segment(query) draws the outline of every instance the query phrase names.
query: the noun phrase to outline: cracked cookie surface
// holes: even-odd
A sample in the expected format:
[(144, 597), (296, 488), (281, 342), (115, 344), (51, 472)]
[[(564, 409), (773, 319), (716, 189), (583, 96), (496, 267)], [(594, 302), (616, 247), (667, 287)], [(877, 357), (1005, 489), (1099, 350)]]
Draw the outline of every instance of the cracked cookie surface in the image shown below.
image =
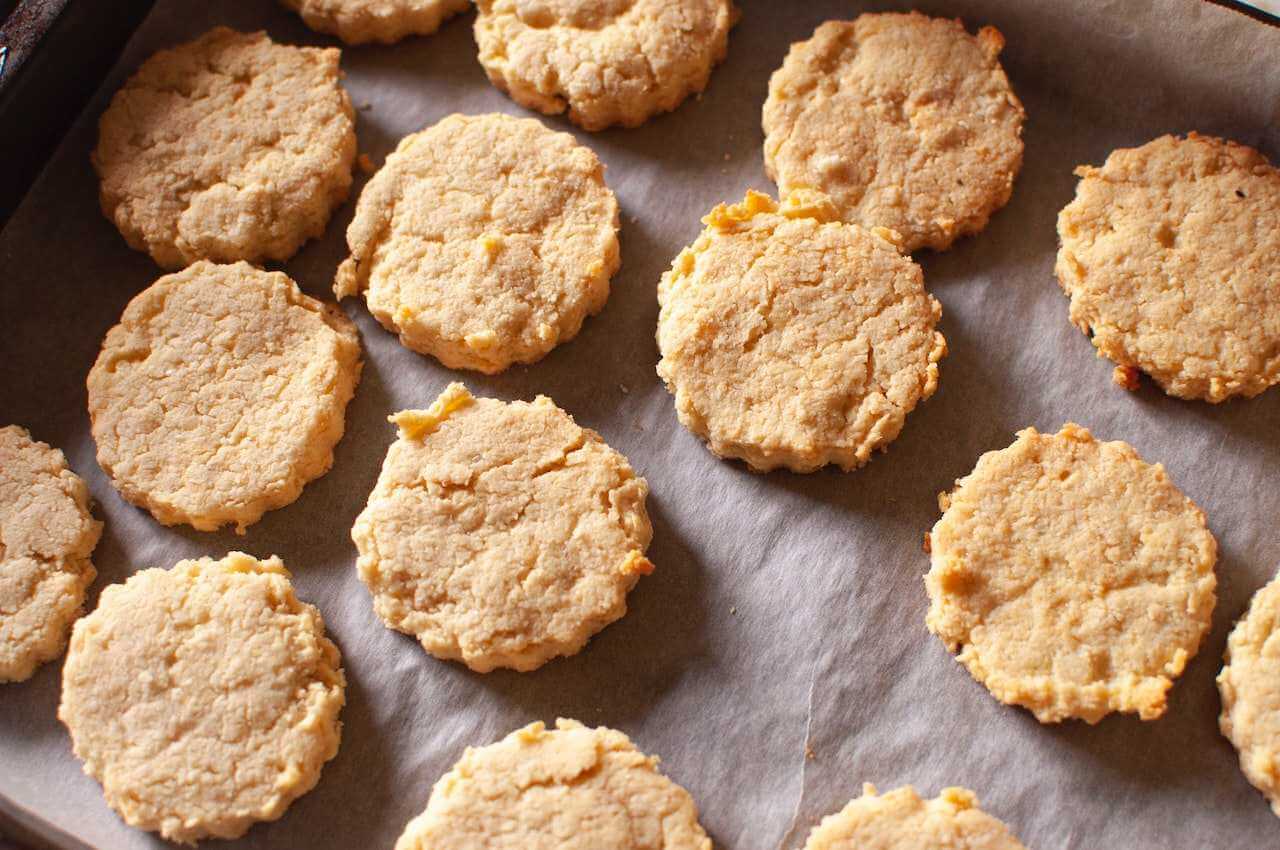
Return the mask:
[(780, 203), (752, 191), (741, 204), (717, 206), (703, 221), (707, 226), (700, 237), (679, 255), (658, 286), (660, 309), (657, 336), (661, 357), (657, 370), (674, 396), (678, 419), (719, 457), (741, 458), (756, 472), (782, 467), (805, 473), (833, 462), (848, 470), (865, 464), (874, 450), (887, 446), (901, 431), (907, 414), (935, 391), (946, 341), (935, 329), (942, 308), (924, 289), (921, 269), (887, 240), (896, 236), (834, 221), (835, 211), (825, 196), (797, 192)]
[(282, 0), (284, 5), (297, 12), (309, 27), (320, 32), (332, 34), (351, 45), (375, 42), (390, 44), (412, 35), (428, 35), (434, 33), (446, 19), (467, 10), (470, 4), (469, 0)]
[(978, 800), (972, 791), (958, 787), (944, 788), (936, 799), (923, 800), (910, 785), (880, 795), (874, 785), (864, 784), (863, 795), (851, 801), (840, 811), (824, 818), (810, 834), (803, 850), (907, 850), (944, 847), (948, 850), (1026, 850), (1004, 823), (978, 808)]
[(220, 262), (286, 260), (308, 239), (320, 236), (333, 210), (349, 192), (356, 149), (354, 114), (347, 92), (339, 85), (339, 50), (276, 45), (264, 33), (244, 34), (219, 26), (192, 42), (154, 54), (117, 92), (100, 120), (98, 144), (91, 158), (100, 179), (100, 206), (132, 248), (148, 252), (159, 265), (173, 271), (203, 258)]
[(223, 266), (201, 261), (180, 272), (162, 277), (130, 302), (117, 325), (109, 331), (87, 381), (91, 426), (100, 465), (127, 500), (148, 510), (164, 525), (184, 523), (208, 532), (230, 523), (242, 530), (268, 511), (294, 502), (305, 484), (331, 468), (334, 446), (343, 435), (345, 409), (359, 379), (361, 367), (359, 339), (355, 327), (339, 309), (304, 295), (284, 273), (262, 271), (242, 262)]
[(65, 666), (59, 715), (88, 774), (101, 782), (106, 801), (128, 824), (186, 844), (208, 837), (236, 838), (257, 821), (277, 820), (294, 800), (316, 785), (323, 764), (337, 753), (341, 728), (338, 716), (344, 702), (345, 680), (337, 647), (326, 638), (319, 610), (296, 599), (288, 573), (277, 557), (261, 561), (235, 551), (222, 558), (181, 561), (171, 569), (147, 569), (103, 590), (97, 609), (76, 624)]
[(571, 121), (592, 132), (616, 125), (636, 127), (655, 114), (675, 109), (686, 98), (705, 89), (713, 67), (726, 56), (728, 33), (738, 14), (730, 0), (477, 0), (476, 38), (481, 63), (492, 82), (522, 105), (551, 115), (567, 111)]
[(617, 201), (604, 182), (604, 167), (595, 154), (567, 134), (550, 131), (537, 121), (489, 113), (475, 116), (453, 115), (403, 140), (362, 192), (346, 238), (352, 255), (338, 268), (334, 289), (339, 298), (363, 292), (370, 312), (407, 347), (438, 358), (445, 366), (496, 374), (515, 363), (532, 363), (577, 334), (587, 316), (600, 312), (608, 297), (610, 279), (620, 266)]
[(1136, 713), (1144, 720), (1156, 719), (1166, 711), (1166, 693), (1196, 652), (1209, 628), (1215, 601), (1217, 545), (1200, 510), (1168, 478), (1162, 466), (1145, 463), (1128, 443), (1098, 441), (1085, 429), (1068, 422), (1058, 434), (1041, 434), (1031, 427), (1020, 432), (1011, 447), (983, 454), (972, 472), (938, 500), (944, 513), (930, 534), (931, 569), (924, 579), (931, 603), (925, 623), (999, 701), (1026, 707), (1044, 724), (1077, 717), (1093, 724), (1112, 711)]
[(868, 227), (885, 226), (902, 234), (902, 250), (947, 249), (956, 238), (983, 230), (991, 214), (1008, 202), (1022, 159), (1021, 131), (1025, 113), (997, 59), (1004, 42), (999, 32), (989, 26), (970, 36), (961, 22), (912, 14), (865, 14), (853, 21), (829, 21), (819, 26), (809, 40), (793, 44), (782, 66), (771, 77), (763, 115), (765, 166), (782, 195), (797, 189), (821, 190), (832, 198), (843, 220)]
[(589, 728), (574, 720), (558, 719), (554, 731), (537, 721), (486, 747), (468, 748), (458, 763), (435, 784), (425, 811), (408, 823), (394, 850), (461, 850), (480, 847), (507, 850), (711, 850), (711, 842), (698, 822), (696, 806), (688, 792), (657, 771), (658, 759), (639, 752), (625, 734), (605, 727)]
[(0, 683), (29, 679), (39, 665), (63, 654), (73, 622), (80, 615), (85, 593), (97, 573), (90, 558), (100, 536), (103, 524), (91, 517), (89, 492), (83, 480), (69, 469), (62, 452), (32, 438), (26, 430), (17, 426), (0, 427)]
[(1080, 166), (1075, 199), (1059, 213), (1056, 275), (1070, 299), (1070, 320), (1091, 338), (1099, 354), (1117, 363), (1116, 383), (1136, 389), (1136, 370), (1142, 370), (1171, 396), (1219, 402), (1234, 396), (1254, 396), (1280, 381), (1280, 280), (1275, 266), (1280, 253), (1280, 171), (1253, 148), (1193, 133), (1186, 137), (1162, 136), (1138, 148), (1114, 150), (1101, 167)]
[(1237, 748), (1241, 768), (1247, 779), (1265, 795), (1275, 813), (1280, 817), (1280, 680), (1275, 673), (1280, 667), (1280, 579), (1274, 579), (1256, 593), (1245, 616), (1236, 625), (1229, 636), (1225, 664), (1217, 680), (1222, 700), (1220, 726), (1222, 733)]
[(351, 532), (359, 553), (357, 568), (372, 595), (375, 611), (389, 627), (414, 636), (435, 657), (460, 661), (480, 673), (503, 667), (532, 671), (553, 657), (576, 654), (594, 634), (626, 613), (626, 593), (654, 566), (643, 556), (653, 534), (645, 508), (648, 487), (621, 455), (542, 395), (530, 403), (474, 398), (460, 383), (453, 383), (428, 410), (405, 410), (390, 418), (399, 426), (399, 437), (389, 448), (379, 479)]

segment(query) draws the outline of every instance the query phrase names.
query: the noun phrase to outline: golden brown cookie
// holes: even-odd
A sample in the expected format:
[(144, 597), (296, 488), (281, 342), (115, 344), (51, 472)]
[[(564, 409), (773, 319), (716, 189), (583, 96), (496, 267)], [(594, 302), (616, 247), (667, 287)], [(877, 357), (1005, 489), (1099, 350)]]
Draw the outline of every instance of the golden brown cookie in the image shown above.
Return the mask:
[(716, 456), (744, 459), (755, 472), (782, 467), (805, 473), (834, 462), (847, 470), (866, 464), (874, 450), (885, 448), (901, 431), (907, 414), (935, 392), (945, 341), (935, 329), (942, 307), (924, 291), (921, 268), (895, 248), (896, 234), (839, 223), (830, 202), (823, 196), (797, 192), (779, 204), (761, 193), (749, 192), (742, 204), (718, 206), (703, 220), (707, 227), (693, 245), (683, 250), (659, 284), (658, 372), (674, 396), (679, 421), (709, 444)]
[(830, 195), (843, 220), (868, 227), (883, 226), (902, 234), (902, 250), (947, 249), (957, 237), (982, 231), (992, 213), (1007, 203), (1022, 160), (1024, 111), (997, 59), (1005, 40), (990, 26), (971, 36), (961, 22), (912, 14), (867, 13), (852, 21), (829, 21), (819, 26), (810, 40), (793, 44), (781, 68), (772, 75), (763, 115), (765, 165), (781, 196), (798, 189), (814, 189)]
[(1099, 353), (1117, 363), (1116, 383), (1136, 389), (1138, 369), (1152, 377), (1170, 396), (1219, 402), (1234, 396), (1254, 396), (1280, 380), (1280, 286), (1275, 265), (1280, 254), (1280, 171), (1253, 148), (1193, 133), (1187, 137), (1163, 136), (1138, 148), (1114, 150), (1100, 168), (1080, 166), (1076, 197), (1058, 216), (1057, 278), (1071, 299), (1070, 320), (1091, 338)]
[(1057, 435), (1025, 428), (1010, 447), (982, 455), (973, 471), (939, 499), (944, 514), (930, 533), (931, 568), (925, 580), (931, 603), (925, 623), (999, 701), (1026, 707), (1044, 724), (1077, 717), (1093, 724), (1112, 711), (1136, 713), (1144, 720), (1156, 719), (1166, 711), (1166, 693), (1196, 652), (1210, 625), (1215, 601), (1217, 545), (1198, 507), (1171, 483), (1162, 466), (1146, 464), (1125, 442), (1099, 442), (1085, 429), (1068, 422)]
[(354, 112), (345, 90), (340, 85), (339, 50), (276, 45), (263, 33), (244, 34), (219, 26), (192, 42), (156, 53), (124, 84), (102, 116), (93, 163), (100, 178), (100, 202), (106, 217), (114, 222), (131, 247), (148, 253), (165, 269), (179, 269), (201, 258), (220, 262), (286, 260), (307, 240), (321, 235), (333, 209), (346, 199), (355, 155)]
[(1225, 664), (1217, 680), (1222, 699), (1221, 730), (1237, 749), (1241, 768), (1247, 779), (1265, 795), (1275, 813), (1280, 817), (1280, 579), (1274, 579), (1255, 594), (1247, 613), (1232, 630), (1228, 643)]
[(567, 134), (550, 131), (535, 120), (490, 114), (473, 116), (453, 115), (403, 140), (362, 193), (346, 237), (352, 254), (338, 269), (334, 290), (339, 298), (363, 292), (371, 313), (408, 348), (436, 357), (446, 366), (496, 374), (514, 363), (532, 363), (577, 334), (585, 318), (602, 310), (609, 293), (609, 281), (620, 265), (617, 200), (604, 182), (604, 167), (595, 155)]
[(428, 35), (434, 33), (446, 19), (468, 9), (470, 0), (282, 0), (284, 5), (297, 12), (308, 26), (319, 32), (333, 34), (348, 44), (356, 45), (371, 42), (390, 44), (412, 35)]
[(972, 791), (958, 787), (944, 788), (937, 799), (923, 800), (910, 785), (880, 795), (870, 783), (864, 785), (862, 796), (851, 801), (840, 811), (826, 817), (811, 832), (803, 850), (1026, 850), (1005, 824), (978, 808), (978, 800)]

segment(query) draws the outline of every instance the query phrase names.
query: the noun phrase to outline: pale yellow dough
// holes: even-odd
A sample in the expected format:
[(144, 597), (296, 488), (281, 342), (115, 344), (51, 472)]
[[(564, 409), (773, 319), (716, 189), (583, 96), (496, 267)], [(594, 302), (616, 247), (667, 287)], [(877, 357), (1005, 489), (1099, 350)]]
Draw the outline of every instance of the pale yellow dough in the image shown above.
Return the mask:
[(171, 569), (147, 569), (103, 590), (97, 609), (76, 624), (64, 670), (62, 697), (58, 711), (87, 774), (101, 782), (107, 803), (131, 826), (158, 833), (172, 842), (191, 843), (206, 837), (236, 838), (257, 821), (277, 820), (294, 800), (316, 785), (323, 764), (338, 752), (345, 684), (338, 648), (326, 638), (320, 612), (296, 598), (287, 571), (277, 557), (261, 561), (234, 551), (218, 562), (208, 558), (180, 562)]
[(604, 165), (568, 134), (549, 131), (537, 121), (487, 113), (474, 116), (453, 115), (424, 130), (406, 137), (363, 191), (346, 237), (352, 254), (338, 269), (334, 290), (339, 298), (364, 292), (370, 312), (408, 348), (434, 356), (447, 366), (496, 374), (515, 363), (532, 363), (577, 334), (587, 316), (600, 312), (608, 296), (610, 279), (620, 266), (617, 201), (604, 182)]
[(1248, 780), (1265, 795), (1275, 813), (1280, 817), (1280, 579), (1274, 579), (1255, 594), (1246, 616), (1237, 623), (1229, 638), (1226, 655), (1226, 663), (1217, 679), (1222, 698), (1221, 731), (1238, 750), (1241, 769)]
[(162, 524), (187, 523), (202, 531), (233, 523), (241, 531), (268, 511), (294, 502), (307, 482), (325, 473), (332, 464), (334, 447), (344, 432), (344, 412), (361, 374), (360, 345), (355, 327), (339, 309), (304, 295), (286, 274), (262, 271), (244, 263), (218, 265), (201, 261), (178, 273), (165, 276), (133, 299), (107, 337), (88, 378), (89, 413), (100, 464), (126, 499), (149, 510)]
[(904, 252), (924, 247), (945, 250), (957, 237), (982, 231), (992, 213), (1008, 202), (1022, 159), (1021, 131), (1025, 113), (997, 59), (1005, 41), (997, 30), (986, 26), (973, 37), (960, 22), (912, 14), (865, 14), (853, 21), (829, 21), (818, 27), (810, 40), (793, 44), (782, 66), (772, 75), (763, 114), (765, 166), (783, 194), (806, 187), (830, 194), (843, 220), (870, 227), (885, 226), (901, 233)]
[(356, 150), (354, 111), (340, 80), (339, 50), (276, 45), (263, 33), (244, 34), (219, 26), (193, 42), (156, 53), (124, 84), (102, 116), (93, 163), (100, 178), (100, 202), (106, 217), (113, 221), (132, 248), (148, 252), (164, 269), (179, 269), (201, 258), (220, 262), (288, 260), (306, 240), (321, 235), (332, 211), (348, 196)]
[(1219, 402), (1234, 396), (1254, 396), (1280, 381), (1280, 280), (1276, 267), (1280, 254), (1280, 171), (1253, 148), (1193, 133), (1187, 137), (1163, 136), (1139, 147), (1113, 151), (1101, 167), (1080, 166), (1076, 197), (1058, 216), (1057, 278), (1070, 298), (1070, 320), (1091, 338), (1099, 354), (1117, 363), (1117, 383), (1136, 388), (1136, 369), (1146, 373), (1171, 396)]
[(939, 303), (924, 290), (920, 267), (895, 249), (895, 233), (839, 223), (828, 198), (810, 193), (795, 193), (779, 204), (761, 193), (749, 192), (742, 204), (718, 206), (703, 220), (707, 227), (693, 245), (681, 252), (659, 284), (658, 372), (674, 396), (678, 418), (718, 456), (743, 459), (756, 472), (782, 467), (805, 473), (834, 462), (848, 471), (867, 462), (874, 450), (885, 448), (901, 431), (907, 414), (935, 391), (946, 343), (935, 327), (942, 313)]
[(1057, 435), (1023, 429), (1010, 447), (982, 455), (972, 473), (956, 482), (956, 490), (939, 498), (944, 514), (930, 534), (931, 568), (925, 579), (930, 601), (926, 624), (998, 700), (1030, 709), (1043, 724), (1077, 717), (1093, 724), (1111, 711), (1137, 713), (1144, 720), (1156, 719), (1166, 711), (1166, 693), (1196, 652), (1210, 625), (1215, 601), (1217, 545), (1201, 511), (1171, 483), (1162, 466), (1146, 464), (1126, 442), (1099, 442), (1085, 429), (1068, 422)]
[(91, 516), (89, 491), (82, 479), (68, 469), (64, 454), (45, 443), (33, 440), (26, 430), (17, 426), (0, 427), (0, 683), (22, 681), (30, 677), (39, 665), (63, 654), (73, 622), (80, 615), (86, 591), (97, 574), (90, 558), (103, 526)]
[(434, 33), (447, 18), (467, 10), (470, 5), (469, 0), (282, 0), (284, 5), (297, 12), (308, 26), (317, 31), (335, 35), (347, 44), (357, 45), (372, 42), (390, 44), (412, 35), (428, 35)]
[(728, 33), (738, 16), (732, 0), (477, 0), (476, 38), (481, 63), (492, 82), (519, 104), (551, 115), (568, 111), (569, 119), (591, 132), (615, 125), (634, 128), (656, 114), (673, 110), (690, 95), (706, 88), (712, 68), (726, 56)]
[(851, 801), (839, 812), (826, 817), (811, 832), (803, 850), (1026, 850), (1004, 823), (978, 808), (978, 800), (972, 791), (958, 787), (944, 788), (936, 799), (923, 800), (910, 785), (880, 795), (870, 783), (864, 785), (863, 795)]
[(440, 658), (458, 660), (480, 673), (502, 666), (527, 672), (555, 657), (576, 654), (596, 632), (626, 613), (626, 593), (654, 566), (643, 556), (653, 533), (644, 505), (649, 488), (621, 455), (542, 395), (532, 403), (473, 398), (461, 384), (453, 383), (428, 410), (406, 410), (391, 417), (401, 432), (389, 449), (378, 481), (351, 533), (359, 552), (358, 572), (372, 594), (375, 610), (388, 626), (416, 637), (427, 651)]
[(468, 748), (458, 763), (435, 784), (425, 811), (408, 823), (394, 850), (677, 850), (711, 850), (711, 843), (697, 819), (697, 808), (688, 792), (657, 771), (658, 759), (640, 753), (623, 733), (603, 727), (589, 729), (576, 721), (560, 719), (550, 731), (539, 721), (517, 730), (498, 742), (481, 748)]

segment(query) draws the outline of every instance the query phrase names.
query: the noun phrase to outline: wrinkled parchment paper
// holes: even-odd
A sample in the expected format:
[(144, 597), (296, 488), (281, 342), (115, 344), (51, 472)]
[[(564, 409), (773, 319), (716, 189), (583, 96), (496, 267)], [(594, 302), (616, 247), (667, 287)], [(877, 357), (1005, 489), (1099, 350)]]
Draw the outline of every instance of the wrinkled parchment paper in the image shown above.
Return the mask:
[[(902, 437), (861, 471), (757, 475), (713, 457), (678, 422), (655, 372), (656, 281), (712, 205), (770, 185), (762, 170), (759, 118), (769, 73), (821, 21), (909, 3), (749, 1), (706, 95), (640, 128), (589, 135), (551, 118), (601, 155), (623, 210), (623, 264), (604, 312), (542, 362), (492, 378), (453, 372), (400, 346), (354, 299), (343, 304), (362, 332), (367, 364), (332, 471), (240, 537), (164, 528), (121, 500), (95, 464), (83, 383), (103, 336), (129, 299), (161, 273), (99, 214), (89, 154), (107, 97), (149, 53), (223, 23), (292, 43), (330, 44), (273, 3), (161, 1), (0, 238), (0, 417), (65, 450), (73, 468), (88, 480), (105, 523), (92, 596), (138, 569), (236, 549), (283, 556), (303, 598), (318, 605), (343, 654), (349, 685), (341, 750), (316, 787), (275, 823), (256, 826), (235, 847), (387, 848), (466, 745), (488, 743), (522, 724), (563, 715), (622, 729), (693, 794), (717, 846), (739, 850), (796, 848), (813, 824), (873, 782), (885, 790), (909, 782), (930, 796), (951, 783), (968, 786), (1032, 848), (1280, 848), (1280, 823), (1238, 772), (1235, 753), (1217, 731), (1218, 696), (1214, 684), (1229, 627), (1280, 563), (1280, 390), (1218, 406), (1169, 399), (1148, 384), (1132, 395), (1111, 385), (1111, 367), (1067, 321), (1067, 303), (1052, 275), (1056, 213), (1074, 194), (1073, 165), (1101, 162), (1110, 149), (1189, 129), (1230, 136), (1280, 160), (1280, 31), (1197, 0), (921, 1), (920, 10), (997, 26), (1008, 38), (1003, 62), (1028, 111), (1025, 164), (1011, 202), (982, 234), (941, 255), (921, 254), (927, 285), (945, 306), (941, 328), (950, 344), (938, 394), (910, 416)], [(1168, 715), (1154, 723), (1114, 715), (1093, 728), (1076, 721), (1044, 728), (1023, 710), (998, 704), (925, 632), (922, 536), (938, 518), (935, 496), (1025, 425), (1055, 430), (1067, 419), (1132, 443), (1204, 508), (1221, 545), (1215, 627), (1172, 693)], [(448, 381), (461, 378), (477, 393), (517, 399), (546, 393), (626, 455), (650, 482), (656, 573), (638, 584), (626, 615), (577, 655), (528, 674), (480, 674), (430, 658), (409, 638), (383, 628), (354, 572), (349, 527), (368, 495), (393, 432), (387, 413), (429, 403)], [(62, 847), (141, 848), (163, 843), (122, 825), (70, 753), (68, 735), (55, 718), (61, 664), (52, 663), (25, 684), (0, 686), (0, 805)], [(430, 38), (343, 51), (346, 82), (358, 107), (359, 146), (379, 164), (402, 136), (453, 112), (523, 111), (489, 85), (477, 63), (468, 14)], [(285, 268), (309, 293), (327, 299), (352, 202)]]

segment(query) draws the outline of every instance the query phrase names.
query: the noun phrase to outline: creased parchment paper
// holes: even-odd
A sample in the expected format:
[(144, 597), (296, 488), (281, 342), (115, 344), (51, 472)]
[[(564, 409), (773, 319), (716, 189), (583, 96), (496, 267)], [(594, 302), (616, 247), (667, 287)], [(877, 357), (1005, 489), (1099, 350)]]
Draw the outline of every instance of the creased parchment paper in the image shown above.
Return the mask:
[[(274, 3), (161, 1), (0, 238), (0, 417), (63, 449), (92, 489), (106, 523), (92, 596), (138, 569), (236, 549), (283, 556), (303, 598), (318, 605), (343, 655), (349, 686), (341, 750), (316, 787), (275, 823), (256, 826), (234, 847), (387, 848), (466, 745), (488, 743), (522, 724), (563, 715), (624, 730), (694, 796), (718, 847), (749, 850), (798, 847), (812, 825), (872, 782), (884, 789), (911, 782), (929, 796), (951, 783), (968, 786), (1032, 848), (1280, 848), (1280, 822), (1239, 774), (1233, 749), (1218, 735), (1216, 676), (1229, 627), (1280, 563), (1280, 390), (1219, 406), (1168, 399), (1147, 383), (1134, 395), (1111, 385), (1111, 367), (1067, 321), (1067, 302), (1052, 276), (1056, 213), (1074, 194), (1076, 163), (1101, 163), (1110, 149), (1189, 129), (1232, 137), (1280, 161), (1280, 31), (1198, 0), (919, 2), (920, 10), (996, 26), (1008, 37), (1004, 65), (1028, 112), (1025, 165), (1009, 205), (982, 234), (943, 254), (920, 254), (927, 285), (945, 306), (941, 328), (950, 346), (937, 395), (910, 416), (902, 437), (861, 471), (757, 475), (715, 458), (679, 424), (655, 372), (656, 281), (714, 203), (772, 187), (763, 174), (759, 120), (769, 74), (823, 20), (909, 4), (749, 1), (706, 95), (640, 128), (589, 135), (551, 118), (600, 154), (622, 206), (622, 268), (605, 311), (541, 363), (492, 378), (450, 371), (403, 348), (354, 300), (343, 303), (361, 329), (367, 362), (331, 472), (241, 536), (164, 528), (118, 497), (94, 461), (83, 382), (103, 337), (129, 299), (161, 274), (146, 256), (132, 251), (99, 212), (89, 158), (101, 109), (124, 77), (152, 52), (223, 23), (293, 43), (330, 44)], [(1204, 508), (1221, 546), (1219, 599), (1212, 632), (1172, 693), (1169, 714), (1152, 724), (1114, 715), (1094, 728), (1077, 722), (1042, 728), (1026, 711), (998, 704), (925, 632), (922, 536), (938, 518), (935, 495), (1027, 424), (1054, 431), (1067, 419), (1132, 443)], [(409, 638), (383, 628), (355, 574), (349, 528), (372, 486), (393, 431), (387, 413), (429, 403), (448, 381), (461, 378), (475, 393), (521, 399), (544, 392), (628, 456), (650, 483), (656, 571), (630, 595), (630, 612), (576, 656), (529, 674), (479, 674), (430, 658)], [(123, 826), (82, 771), (55, 716), (61, 664), (49, 664), (27, 683), (0, 687), (0, 803), (61, 847), (147, 848), (163, 842)], [(344, 51), (343, 65), (358, 114), (359, 146), (379, 165), (400, 137), (452, 112), (523, 111), (490, 86), (477, 64), (468, 14), (432, 37)], [(284, 267), (309, 293), (327, 299), (355, 194), (319, 240)]]

